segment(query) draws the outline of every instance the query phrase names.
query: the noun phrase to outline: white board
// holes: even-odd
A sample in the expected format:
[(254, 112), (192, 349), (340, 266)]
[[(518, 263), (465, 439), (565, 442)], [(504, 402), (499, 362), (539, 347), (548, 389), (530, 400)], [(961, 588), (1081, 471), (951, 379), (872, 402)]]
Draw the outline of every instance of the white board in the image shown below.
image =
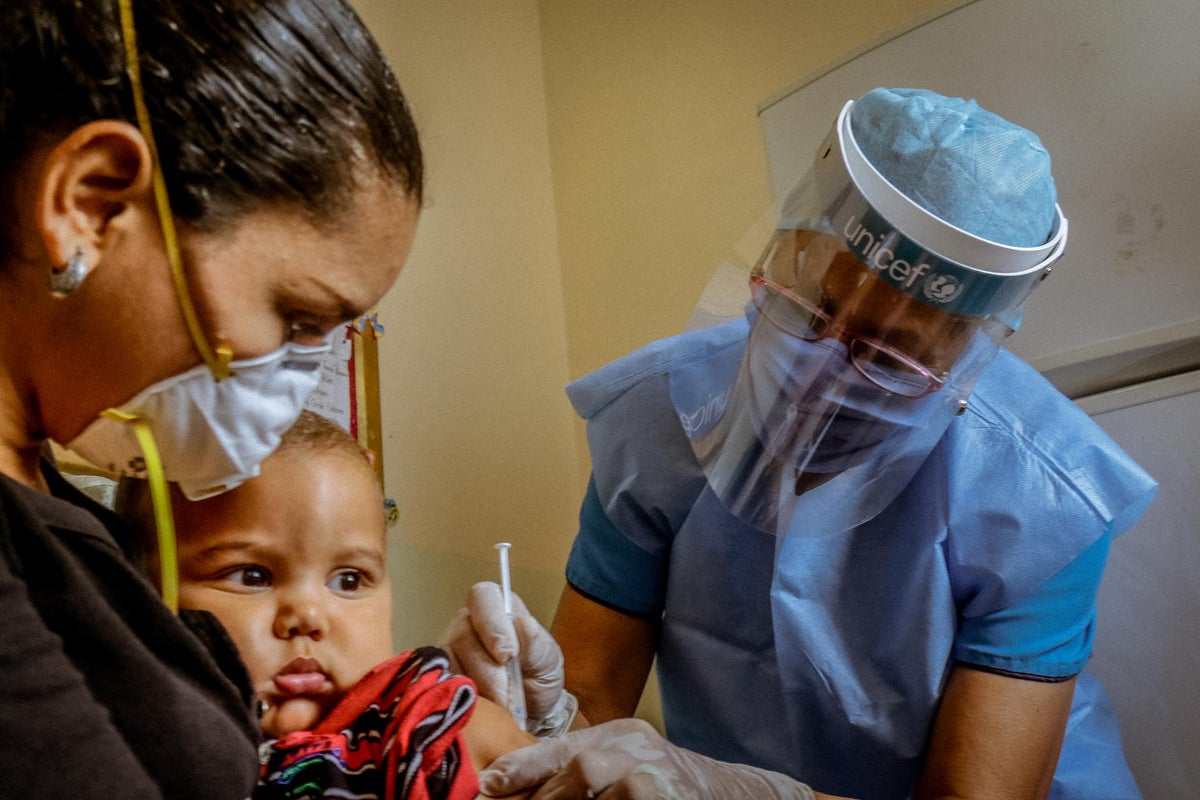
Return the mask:
[(1200, 791), (1200, 692), (1195, 674), (1200, 648), (1200, 492), (1200, 373), (1177, 376), (1176, 385), (1191, 391), (1097, 414), (1093, 417), (1160, 483), (1159, 493), (1143, 518), (1113, 544), (1098, 600), (1098, 622), (1093, 659), (1088, 669), (1103, 681), (1117, 711), (1127, 758), (1146, 800), (1193, 800)]
[[(1008, 341), (1011, 350), (1048, 374), (1069, 395), (1078, 396), (1200, 365), (1200, 265), (1195, 244), (1200, 204), (1200, 7), (1196, 0), (978, 0), (949, 4), (915, 27), (881, 40), (845, 61), (804, 79), (763, 104), (760, 116), (774, 192), (781, 198), (803, 172), (842, 104), (878, 86), (929, 88), (942, 94), (976, 98), (982, 106), (1037, 132), (1051, 154), (1061, 204), (1072, 225), (1066, 255), (1028, 304), (1023, 329)], [(1070, 368), (1087, 362), (1091, 376)]]

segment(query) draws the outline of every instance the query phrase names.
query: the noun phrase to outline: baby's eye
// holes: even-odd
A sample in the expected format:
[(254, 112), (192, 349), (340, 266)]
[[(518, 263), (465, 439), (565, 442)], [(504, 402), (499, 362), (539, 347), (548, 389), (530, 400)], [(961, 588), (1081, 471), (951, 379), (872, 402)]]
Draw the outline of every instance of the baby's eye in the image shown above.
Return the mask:
[(334, 575), (327, 584), (328, 588), (340, 594), (354, 594), (362, 590), (368, 583), (366, 575), (358, 570), (348, 569)]
[(223, 581), (233, 585), (236, 589), (258, 589), (267, 587), (271, 585), (271, 575), (266, 568), (253, 565), (249, 565), (236, 568), (225, 573), (222, 577)]

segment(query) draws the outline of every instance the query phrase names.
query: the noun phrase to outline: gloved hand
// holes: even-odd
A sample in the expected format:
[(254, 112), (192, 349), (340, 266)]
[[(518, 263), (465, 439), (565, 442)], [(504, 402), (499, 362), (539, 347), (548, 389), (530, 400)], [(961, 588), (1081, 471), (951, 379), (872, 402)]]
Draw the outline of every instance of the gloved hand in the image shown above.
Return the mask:
[(758, 768), (716, 761), (668, 743), (650, 724), (638, 719), (620, 719), (552, 738), (501, 756), (479, 774), (481, 789), (485, 796), (500, 797), (542, 785), (528, 800), (729, 800), (733, 798), (752, 798), (756, 800), (836, 800), (784, 775)]
[(530, 614), (523, 601), (513, 594), (513, 618), (504, 613), (501, 587), (493, 582), (480, 582), (470, 589), (466, 604), (443, 634), (439, 646), (449, 653), (452, 669), (473, 679), (483, 696), (504, 707), (508, 706), (508, 687), (504, 665), (515, 656), (520, 659), (527, 714), (527, 731), (539, 736), (566, 731), (578, 706), (574, 697), (564, 690), (563, 656), (557, 643), (546, 629)]

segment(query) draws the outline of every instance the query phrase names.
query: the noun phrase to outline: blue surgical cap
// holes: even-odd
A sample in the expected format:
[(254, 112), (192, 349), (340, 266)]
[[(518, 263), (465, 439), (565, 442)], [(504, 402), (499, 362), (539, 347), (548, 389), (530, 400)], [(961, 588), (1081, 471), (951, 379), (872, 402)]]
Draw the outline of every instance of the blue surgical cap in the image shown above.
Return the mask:
[(878, 88), (862, 96), (851, 109), (851, 125), (856, 142), (871, 164), (896, 188), (931, 213), (957, 227), (982, 238), (1010, 246), (1029, 247), (1045, 243), (1055, 220), (1056, 189), (1050, 168), (1050, 157), (1036, 134), (979, 107), (975, 101), (941, 96), (928, 90)]

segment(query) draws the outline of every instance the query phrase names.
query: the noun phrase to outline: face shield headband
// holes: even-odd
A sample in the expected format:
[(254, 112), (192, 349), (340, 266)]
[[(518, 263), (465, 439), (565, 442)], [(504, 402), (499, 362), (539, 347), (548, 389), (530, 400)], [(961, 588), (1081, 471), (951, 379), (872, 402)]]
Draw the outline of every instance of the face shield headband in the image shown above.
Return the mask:
[[(1019, 319), (1021, 305), (1065, 246), (1066, 220), (1059, 215), (1049, 242), (1041, 248), (1013, 248), (993, 244), (949, 226), (910, 203), (876, 173), (856, 184), (857, 174), (870, 167), (850, 139), (847, 106), (809, 173), (787, 200), (779, 227), (751, 274), (745, 348), (723, 353), (724, 361), (684, 366), (671, 372), (672, 401), (712, 490), (737, 517), (771, 534), (821, 535), (849, 529), (874, 517), (906, 486), (957, 413), (961, 413), (976, 380)], [(900, 230), (880, 208), (901, 216), (913, 227)], [(991, 268), (983, 270), (962, 263), (970, 255)], [(938, 241), (939, 251), (919, 241)]]
[(1043, 244), (1033, 247), (1015, 247), (984, 239), (938, 218), (897, 189), (872, 166), (855, 141), (851, 125), (852, 101), (841, 111), (837, 123), (819, 149), (811, 172), (820, 208), (816, 217), (806, 215), (802, 197), (788, 197), (778, 228), (816, 230), (831, 233), (877, 277), (910, 296), (933, 307), (956, 314), (994, 317), (1016, 329), (1021, 307), (1034, 288), (1045, 278), (1066, 247), (1068, 223), (1057, 204), (1050, 234)]

